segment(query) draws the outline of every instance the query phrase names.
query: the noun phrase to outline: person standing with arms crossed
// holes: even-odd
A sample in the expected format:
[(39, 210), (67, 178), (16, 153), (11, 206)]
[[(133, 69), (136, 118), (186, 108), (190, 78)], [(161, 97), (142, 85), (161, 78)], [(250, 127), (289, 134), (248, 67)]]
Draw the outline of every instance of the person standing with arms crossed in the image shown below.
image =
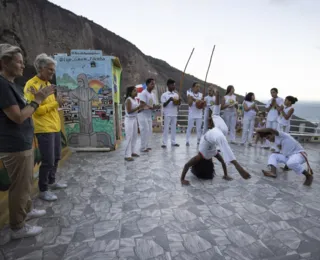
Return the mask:
[(162, 94), (161, 98), (161, 102), (163, 106), (164, 120), (164, 126), (163, 135), (162, 148), (166, 148), (167, 146), (167, 142), (169, 130), (169, 125), (171, 129), (171, 146), (178, 147), (180, 146), (176, 142), (176, 130), (178, 111), (178, 106), (179, 106), (181, 102), (179, 98), (179, 96), (175, 91), (175, 81), (172, 79), (168, 79), (167, 83), (168, 91)]

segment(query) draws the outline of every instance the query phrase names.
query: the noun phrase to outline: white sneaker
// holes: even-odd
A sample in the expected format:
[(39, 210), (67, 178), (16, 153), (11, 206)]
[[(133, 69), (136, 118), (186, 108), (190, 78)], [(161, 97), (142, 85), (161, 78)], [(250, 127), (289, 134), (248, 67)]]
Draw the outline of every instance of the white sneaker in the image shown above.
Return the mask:
[(54, 190), (67, 188), (68, 187), (67, 184), (57, 183), (53, 183), (55, 184), (50, 184), (48, 185), (50, 189)]
[(18, 230), (12, 230), (11, 233), (11, 238), (14, 239), (19, 239), (23, 238), (36, 236), (42, 232), (42, 227), (38, 226), (31, 226), (27, 224), (24, 224), (26, 225), (22, 228)]
[(46, 211), (45, 210), (41, 210), (33, 209), (27, 214), (26, 220), (29, 220), (34, 218), (38, 218), (43, 216), (46, 215)]
[(53, 201), (57, 200), (57, 196), (53, 193), (49, 191), (43, 191), (45, 192), (40, 192), (39, 197), (41, 199), (47, 201)]

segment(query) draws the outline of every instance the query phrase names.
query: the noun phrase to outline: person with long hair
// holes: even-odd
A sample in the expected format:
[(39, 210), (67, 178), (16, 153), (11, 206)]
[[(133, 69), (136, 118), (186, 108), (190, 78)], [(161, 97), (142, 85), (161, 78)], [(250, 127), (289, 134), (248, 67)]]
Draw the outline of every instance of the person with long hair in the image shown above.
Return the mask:
[(288, 133), (290, 132), (290, 121), (294, 113), (294, 107), (291, 105), (293, 105), (299, 100), (295, 97), (291, 96), (287, 96), (285, 99), (284, 104), (285, 105), (280, 108), (280, 115), (278, 119), (278, 130), (281, 131)]
[(248, 140), (248, 142), (250, 146), (252, 145), (252, 141), (255, 123), (255, 118), (258, 111), (258, 108), (255, 102), (255, 97), (254, 93), (250, 92), (245, 96), (245, 99), (243, 103), (244, 113), (243, 122), (242, 137), (241, 144), (244, 145)]
[[(273, 153), (269, 156), (268, 163), (269, 170), (262, 170), (263, 174), (267, 177), (277, 178), (277, 166), (280, 162), (284, 164), (290, 169), (291, 169), (298, 174), (302, 174), (306, 177), (304, 185), (309, 186), (312, 184), (313, 178), (313, 172), (309, 164), (306, 153), (304, 149), (292, 136), (287, 133), (282, 132), (269, 128), (263, 129), (257, 129), (256, 131), (260, 138), (265, 138), (279, 147), (280, 151), (279, 153)], [(303, 166), (306, 162), (308, 166), (308, 171)]]
[(11, 239), (17, 239), (34, 236), (42, 233), (42, 227), (37, 226), (33, 226), (26, 224), (26, 220), (43, 216), (46, 214), (46, 210), (40, 210), (32, 209), (31, 190), (33, 184), (34, 156), (33, 146), (34, 130), (32, 119), (32, 115), (38, 109), (40, 104), (49, 96), (54, 93), (54, 86), (47, 86), (35, 91), (35, 87), (30, 89), (34, 96), (34, 100), (28, 103), (26, 101), (21, 90), (14, 83), (15, 78), (23, 75), (24, 65), (22, 51), (19, 47), (8, 44), (0, 44), (0, 145), (0, 158), (7, 172), (11, 182), (9, 189), (8, 199), (9, 215), (9, 222), (11, 230)]
[(181, 101), (178, 94), (175, 90), (175, 81), (172, 79), (168, 79), (167, 82), (168, 91), (167, 91), (161, 95), (161, 102), (163, 106), (164, 122), (163, 137), (162, 144), (161, 148), (165, 148), (167, 147), (167, 143), (169, 131), (169, 126), (171, 130), (171, 146), (175, 147), (179, 147), (179, 144), (176, 143), (176, 129), (178, 113), (178, 106), (180, 105)]
[[(39, 198), (46, 201), (53, 201), (57, 200), (57, 196), (49, 190), (62, 189), (67, 187), (67, 184), (56, 182), (56, 174), (59, 162), (61, 158), (61, 127), (60, 116), (58, 110), (58, 108), (62, 106), (65, 101), (59, 95), (57, 99), (53, 93), (43, 101), (33, 115), (33, 119), (35, 128), (35, 133), (38, 141), (41, 158), (41, 164), (39, 170), (39, 178), (38, 185), (40, 193), (39, 194)], [(56, 62), (54, 59), (43, 53), (37, 56), (34, 63), (37, 73), (37, 75), (30, 79), (25, 85), (24, 90), (25, 98), (30, 102), (34, 100), (34, 96), (30, 89), (34, 88), (38, 90), (45, 86), (51, 85), (50, 80), (52, 80), (55, 72)]]
[(142, 105), (139, 105), (135, 98), (136, 98), (137, 94), (137, 91), (135, 86), (129, 86), (127, 89), (126, 93), (125, 108), (125, 123), (124, 121), (125, 129), (126, 146), (125, 151), (125, 160), (128, 161), (134, 161), (133, 157), (139, 157), (136, 147), (136, 143), (138, 135), (138, 130), (137, 115)]
[(234, 87), (230, 84), (227, 88), (226, 94), (222, 100), (221, 104), (221, 108), (224, 112), (223, 116), (226, 124), (229, 130), (229, 138), (231, 142), (231, 143), (235, 143), (236, 135), (237, 112), (238, 104), (237, 99), (234, 93), (235, 91)]
[(197, 143), (198, 144), (200, 143), (201, 133), (202, 119), (203, 109), (201, 109), (197, 108), (196, 103), (197, 102), (201, 101), (203, 96), (201, 92), (200, 91), (200, 85), (198, 82), (194, 82), (192, 86), (192, 92), (189, 92), (188, 99), (189, 110), (188, 113), (188, 124), (186, 136), (186, 146), (190, 146), (190, 139), (191, 131), (194, 126), (194, 123), (196, 123)]

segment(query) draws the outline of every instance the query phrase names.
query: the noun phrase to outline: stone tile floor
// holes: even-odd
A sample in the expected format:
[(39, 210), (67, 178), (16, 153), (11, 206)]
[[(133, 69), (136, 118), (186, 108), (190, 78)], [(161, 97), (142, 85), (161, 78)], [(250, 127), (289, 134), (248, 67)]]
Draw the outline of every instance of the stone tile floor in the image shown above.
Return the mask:
[(3, 229), (0, 234), (0, 259), (34, 260), (77, 259), (92, 260), (119, 259), (189, 260), (193, 259), (236, 260), (255, 259), (310, 260), (320, 259), (320, 178), (316, 177), (320, 170), (320, 154), (319, 145), (305, 144), (315, 174), (315, 180), (311, 188), (302, 186), (304, 178), (291, 172), (281, 173), (277, 179), (268, 179), (262, 176), (261, 169), (265, 166), (269, 152), (258, 148), (231, 145), (239, 162), (251, 172), (252, 178), (248, 181), (244, 180), (229, 166), (230, 175), (235, 179), (230, 182), (223, 181), (220, 164), (216, 164), (217, 176), (211, 181), (202, 181), (197, 179), (190, 173), (186, 176), (192, 182), (192, 186), (182, 187), (179, 181), (181, 170), (185, 162), (197, 152), (194, 138), (189, 148), (185, 147), (185, 135), (177, 135), (181, 147), (161, 149), (161, 134), (154, 134), (152, 151), (132, 162), (123, 162), (123, 144), (118, 151), (107, 153), (75, 153), (59, 171), (60, 178), (69, 184), (68, 189), (57, 192), (59, 200), (52, 203), (35, 200), (35, 207), (47, 209), (47, 215), (39, 219), (31, 220), (30, 224), (37, 224), (44, 227), (44, 232), (38, 237), (9, 242), (8, 228)]

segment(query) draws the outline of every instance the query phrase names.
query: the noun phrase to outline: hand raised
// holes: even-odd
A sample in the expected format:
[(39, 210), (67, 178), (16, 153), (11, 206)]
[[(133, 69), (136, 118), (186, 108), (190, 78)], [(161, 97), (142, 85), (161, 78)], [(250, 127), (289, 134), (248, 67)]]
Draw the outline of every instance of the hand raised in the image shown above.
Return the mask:
[(30, 88), (30, 92), (34, 95), (35, 99), (36, 102), (39, 103), (39, 104), (49, 96), (53, 94), (54, 94), (55, 86), (53, 85), (49, 85), (51, 86), (41, 87), (37, 92), (36, 89), (33, 87)]

